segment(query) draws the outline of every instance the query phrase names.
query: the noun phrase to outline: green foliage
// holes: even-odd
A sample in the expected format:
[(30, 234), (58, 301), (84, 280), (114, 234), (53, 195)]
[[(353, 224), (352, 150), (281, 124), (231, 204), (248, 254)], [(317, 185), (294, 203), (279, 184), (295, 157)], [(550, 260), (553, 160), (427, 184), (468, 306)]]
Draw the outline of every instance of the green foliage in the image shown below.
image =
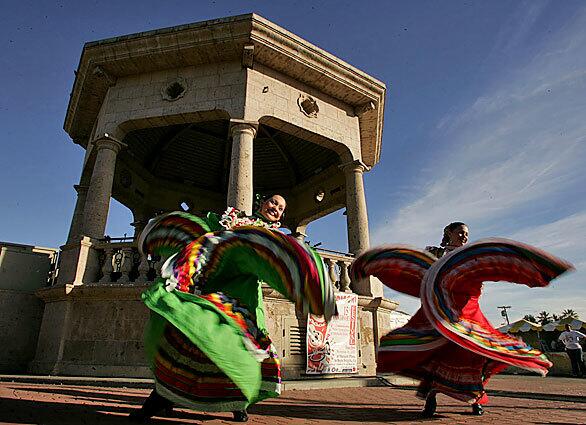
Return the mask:
[(562, 319), (566, 318), (579, 319), (579, 317), (577, 313), (572, 309), (564, 309), (566, 310), (562, 311), (561, 316)]
[(541, 312), (536, 316), (529, 314), (524, 316), (523, 319), (531, 322), (538, 323), (544, 325), (548, 323), (557, 321), (569, 318), (574, 319), (579, 319), (577, 312), (572, 309), (564, 309), (561, 314), (551, 314), (545, 310)]
[(542, 325), (544, 325), (551, 322), (553, 320), (552, 319), (551, 315), (547, 312), (545, 311), (543, 311), (539, 313), (537, 317), (538, 322)]

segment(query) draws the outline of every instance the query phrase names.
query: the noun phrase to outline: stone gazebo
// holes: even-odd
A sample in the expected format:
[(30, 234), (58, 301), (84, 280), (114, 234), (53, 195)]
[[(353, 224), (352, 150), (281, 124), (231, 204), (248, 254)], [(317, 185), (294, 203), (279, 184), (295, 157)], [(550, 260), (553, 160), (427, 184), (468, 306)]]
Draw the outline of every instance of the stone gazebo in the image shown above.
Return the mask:
[[(153, 279), (160, 265), (138, 255), (135, 240), (104, 238), (111, 196), (132, 210), (136, 237), (148, 220), (157, 214), (182, 208), (196, 214), (211, 210), (221, 212), (229, 205), (251, 213), (254, 193), (281, 193), (289, 202), (284, 226), (303, 239), (308, 223), (339, 209), (346, 208), (349, 254), (321, 251), (338, 290), (358, 293), (360, 306), (360, 375), (372, 375), (375, 371), (375, 343), (396, 304), (383, 298), (382, 284), (374, 279), (349, 283), (347, 268), (353, 256), (369, 247), (367, 211), (362, 174), (379, 161), (386, 87), (383, 83), (256, 14), (247, 14), (92, 42), (84, 46), (63, 127), (75, 142), (86, 150), (68, 242), (61, 248), (58, 283), (37, 293), (46, 303), (37, 352), (30, 370), (40, 373), (116, 376), (148, 376), (142, 349), (142, 331), (148, 315), (138, 296)], [(266, 288), (269, 329), (283, 358), (284, 378), (301, 377), (304, 372), (305, 318), (296, 316), (293, 305)]]

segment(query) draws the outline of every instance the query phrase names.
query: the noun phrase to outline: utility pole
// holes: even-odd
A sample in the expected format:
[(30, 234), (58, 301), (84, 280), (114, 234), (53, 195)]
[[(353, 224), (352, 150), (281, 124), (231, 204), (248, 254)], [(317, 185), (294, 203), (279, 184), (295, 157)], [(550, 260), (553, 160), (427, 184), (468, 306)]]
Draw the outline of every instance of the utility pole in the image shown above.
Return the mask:
[(501, 314), (506, 320), (508, 326), (510, 324), (508, 314), (506, 310), (511, 308), (511, 306), (498, 306), (497, 308), (501, 309)]

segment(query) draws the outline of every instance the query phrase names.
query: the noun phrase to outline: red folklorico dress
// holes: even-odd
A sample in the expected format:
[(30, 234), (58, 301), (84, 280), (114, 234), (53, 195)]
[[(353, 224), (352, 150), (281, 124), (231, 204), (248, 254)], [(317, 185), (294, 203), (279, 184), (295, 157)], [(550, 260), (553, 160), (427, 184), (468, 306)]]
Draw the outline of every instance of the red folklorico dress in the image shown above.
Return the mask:
[(485, 239), (464, 246), (442, 256), (439, 260), (429, 252), (401, 245), (384, 246), (371, 249), (357, 258), (350, 270), (353, 279), (360, 279), (370, 275), (376, 276), (389, 288), (420, 298), (422, 306), (406, 325), (391, 332), (381, 338), (378, 353), (378, 373), (396, 373), (420, 380), (417, 396), (424, 398), (431, 393), (443, 393), (456, 399), (472, 403), (486, 404), (488, 400), (484, 387), (491, 376), (511, 365), (545, 375), (552, 364), (542, 353), (514, 337), (500, 332), (493, 327), (480, 310), (479, 302), (483, 281), (504, 281), (534, 287), (546, 287), (551, 280), (572, 269), (572, 265), (537, 248), (508, 239)]

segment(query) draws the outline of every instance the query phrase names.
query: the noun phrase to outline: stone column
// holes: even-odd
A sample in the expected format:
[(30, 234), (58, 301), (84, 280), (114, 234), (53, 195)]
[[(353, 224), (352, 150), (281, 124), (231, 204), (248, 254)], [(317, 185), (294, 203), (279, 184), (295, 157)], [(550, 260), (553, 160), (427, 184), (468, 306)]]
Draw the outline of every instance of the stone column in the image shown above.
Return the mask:
[(295, 237), (298, 241), (303, 242), (304, 242), (307, 236), (306, 232), (307, 230), (307, 224), (303, 224), (305, 225), (297, 225), (292, 227), (291, 229), (293, 237)]
[[(363, 179), (363, 172), (368, 170), (368, 167), (359, 160), (356, 160), (339, 167), (344, 171), (346, 184), (346, 206), (347, 222), (348, 242), (349, 252), (357, 256), (368, 249), (370, 244), (369, 239), (368, 218)], [(383, 295), (383, 290), (382, 283), (376, 278), (370, 277), (357, 282), (352, 282), (352, 291), (360, 295), (375, 297), (379, 297)]]
[(248, 215), (252, 214), (253, 200), (253, 141), (257, 131), (258, 123), (254, 122), (233, 119), (231, 122), (230, 132), (232, 140), (232, 145), (227, 204), (240, 210), (245, 211)]
[(89, 186), (79, 185), (74, 185), (74, 189), (76, 190), (77, 194), (77, 198), (69, 232), (66, 243), (69, 244), (74, 243), (79, 241), (82, 235), (84, 209), (86, 201), (87, 194)]
[(134, 228), (133, 237), (136, 241), (139, 238), (142, 231), (146, 226), (148, 222), (148, 220), (136, 220), (129, 224)]
[(134, 227), (134, 237), (136, 241), (138, 239), (142, 231), (147, 225), (150, 218), (149, 214), (141, 210), (137, 211), (133, 211), (133, 215), (134, 221), (130, 225)]
[(358, 255), (368, 249), (369, 245), (369, 235), (367, 209), (364, 189), (363, 176), (363, 172), (369, 168), (358, 160), (340, 166), (345, 173), (346, 191), (346, 209), (347, 215), (348, 247), (351, 254)]
[(95, 162), (85, 204), (83, 219), (83, 235), (94, 238), (101, 238), (104, 236), (107, 220), (114, 176), (117, 154), (125, 145), (105, 134), (94, 142), (94, 149), (97, 149)]

